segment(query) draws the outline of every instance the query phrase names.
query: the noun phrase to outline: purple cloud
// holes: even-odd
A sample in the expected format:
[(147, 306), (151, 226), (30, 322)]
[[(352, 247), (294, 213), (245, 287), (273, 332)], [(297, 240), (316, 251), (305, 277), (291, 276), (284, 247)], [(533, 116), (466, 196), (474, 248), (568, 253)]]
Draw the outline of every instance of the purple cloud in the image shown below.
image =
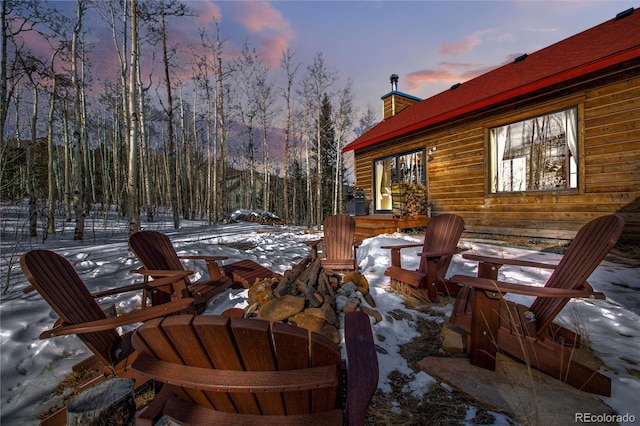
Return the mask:
[(267, 2), (263, 1), (244, 1), (235, 3), (236, 12), (235, 17), (248, 30), (256, 35), (260, 40), (259, 42), (263, 48), (260, 53), (267, 64), (271, 66), (278, 66), (282, 54), (289, 46), (290, 42), (296, 38), (296, 33), (292, 28), (291, 24), (280, 12)]
[(491, 29), (482, 30), (476, 31), (463, 38), (463, 39), (443, 44), (440, 48), (438, 53), (449, 56), (457, 56), (462, 54), (470, 50), (482, 42), (482, 37), (487, 34), (495, 31)]

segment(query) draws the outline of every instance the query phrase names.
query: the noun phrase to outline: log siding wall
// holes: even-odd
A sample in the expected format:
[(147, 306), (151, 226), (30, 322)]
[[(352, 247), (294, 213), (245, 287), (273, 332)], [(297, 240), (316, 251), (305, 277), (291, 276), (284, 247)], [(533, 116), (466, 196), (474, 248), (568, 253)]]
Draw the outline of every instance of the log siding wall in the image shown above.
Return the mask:
[[(467, 234), (480, 234), (496, 236), (512, 235), (548, 239), (571, 239), (582, 225), (595, 217), (617, 212), (628, 222), (621, 241), (640, 242), (640, 125), (640, 71), (636, 68), (621, 81), (586, 90), (543, 103), (502, 106), (499, 112), (488, 112), (407, 137), (355, 151), (355, 184), (363, 189), (370, 200), (373, 193), (373, 160), (395, 153), (434, 146), (438, 149), (427, 163), (427, 183), (434, 214), (449, 212), (459, 214), (465, 219)], [(500, 123), (505, 123), (563, 108), (569, 105), (578, 105), (578, 120), (580, 151), (578, 189), (500, 194), (490, 194), (488, 180), (488, 129)]]

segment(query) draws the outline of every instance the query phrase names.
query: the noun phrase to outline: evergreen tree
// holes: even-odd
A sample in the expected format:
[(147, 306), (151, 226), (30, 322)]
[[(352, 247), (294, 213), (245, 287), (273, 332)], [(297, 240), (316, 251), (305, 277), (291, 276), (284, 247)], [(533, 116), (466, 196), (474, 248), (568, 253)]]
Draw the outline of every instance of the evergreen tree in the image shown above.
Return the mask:
[(321, 154), (320, 160), (323, 170), (321, 186), (322, 194), (322, 217), (326, 217), (332, 214), (332, 204), (333, 198), (332, 193), (334, 184), (336, 163), (334, 154), (336, 149), (336, 145), (335, 130), (332, 118), (332, 106), (328, 95), (324, 94), (322, 101), (320, 118), (320, 143), (319, 143)]

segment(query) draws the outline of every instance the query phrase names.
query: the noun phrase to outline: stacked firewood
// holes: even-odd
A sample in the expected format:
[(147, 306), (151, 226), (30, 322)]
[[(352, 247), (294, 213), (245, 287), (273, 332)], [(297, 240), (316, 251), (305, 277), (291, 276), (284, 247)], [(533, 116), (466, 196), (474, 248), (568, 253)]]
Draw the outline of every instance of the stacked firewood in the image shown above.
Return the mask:
[(308, 256), (295, 265), (281, 277), (259, 280), (248, 290), (249, 304), (245, 310), (245, 317), (255, 316), (271, 321), (285, 321), (324, 335), (337, 344), (340, 339), (338, 329), (341, 325), (341, 313), (360, 309), (375, 317), (380, 316), (375, 310), (375, 303), (368, 290), (368, 282), (364, 276), (356, 272), (345, 275), (322, 267), (320, 259)]
[(274, 296), (279, 297), (289, 294), (292, 295), (303, 295), (311, 307), (320, 307), (323, 303), (327, 302), (331, 303), (335, 298), (335, 290), (339, 284), (341, 279), (340, 275), (330, 270), (321, 267), (321, 262), (319, 258), (313, 259), (309, 256), (304, 259), (286, 272), (274, 290)]
[(429, 211), (429, 207), (427, 187), (426, 185), (416, 184), (405, 182), (399, 184), (402, 195), (402, 209), (404, 214), (409, 215), (428, 215)]

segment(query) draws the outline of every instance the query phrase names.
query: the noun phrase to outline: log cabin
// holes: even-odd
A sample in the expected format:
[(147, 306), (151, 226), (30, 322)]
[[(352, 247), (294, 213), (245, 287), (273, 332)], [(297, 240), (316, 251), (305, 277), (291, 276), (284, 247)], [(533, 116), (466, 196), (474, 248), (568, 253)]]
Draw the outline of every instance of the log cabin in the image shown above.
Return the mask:
[[(369, 214), (376, 218), (427, 217), (431, 214), (452, 213), (461, 215), (466, 222), (465, 234), (493, 238), (509, 236), (559, 240), (572, 239), (578, 229), (594, 217), (616, 212), (626, 220), (622, 241), (640, 243), (640, 11), (632, 8), (601, 24), (535, 52), (519, 56), (515, 60), (424, 100), (398, 91), (398, 75), (391, 75), (391, 92), (383, 96), (383, 120), (343, 148), (343, 152), (353, 151), (355, 184), (366, 196)], [(411, 202), (411, 193), (417, 193), (422, 203)]]

